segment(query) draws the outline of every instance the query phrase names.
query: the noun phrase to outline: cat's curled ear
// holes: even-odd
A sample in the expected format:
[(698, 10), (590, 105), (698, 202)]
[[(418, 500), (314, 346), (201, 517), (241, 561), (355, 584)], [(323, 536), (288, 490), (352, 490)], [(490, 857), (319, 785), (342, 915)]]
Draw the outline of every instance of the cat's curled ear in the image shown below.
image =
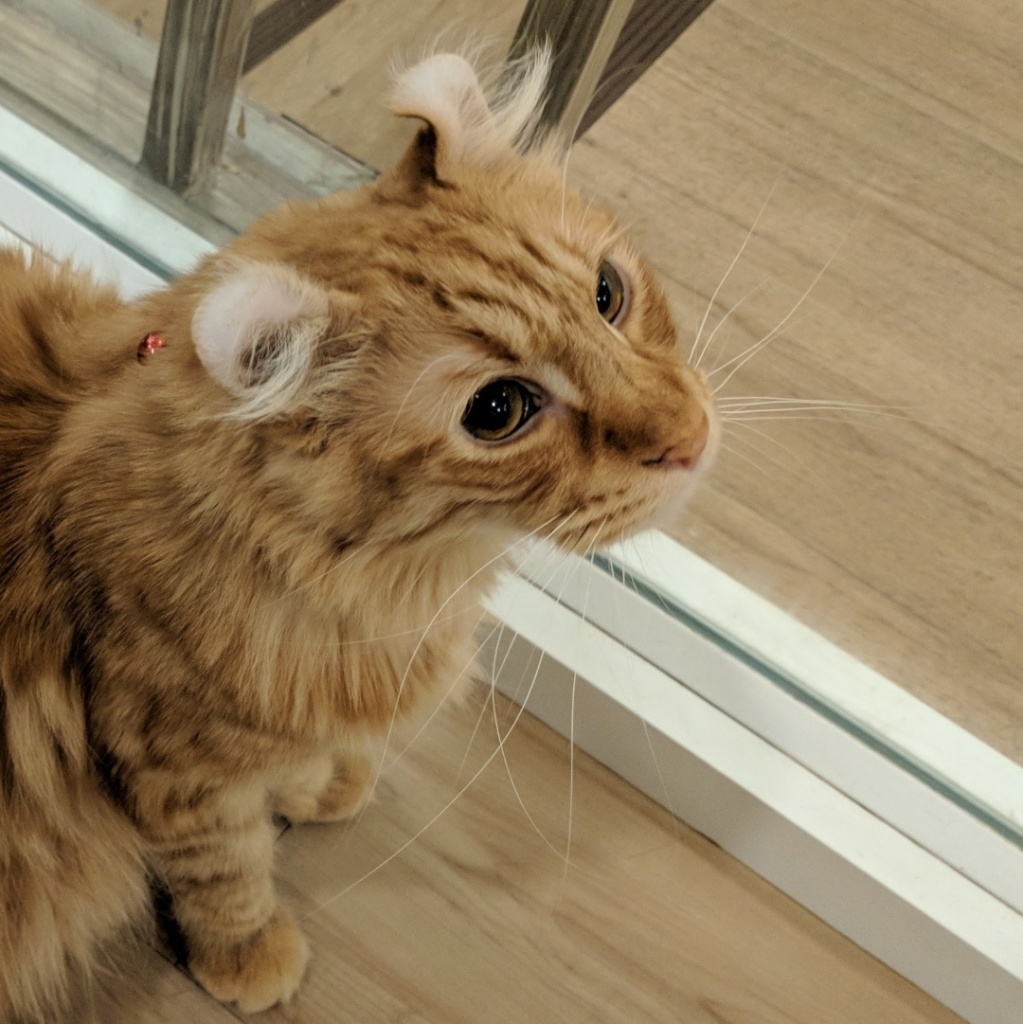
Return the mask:
[(500, 70), (494, 88), (487, 89), (468, 60), (457, 54), (435, 54), (399, 74), (389, 106), (399, 116), (419, 118), (427, 123), (391, 175), (413, 185), (428, 181), (456, 185), (464, 168), (485, 167), (530, 148), (536, 139), (550, 65), (549, 51), (541, 48)]
[(192, 335), (197, 355), (210, 377), (237, 399), (229, 414), (234, 418), (250, 420), (284, 417), (309, 404), (317, 389), (317, 373), (323, 342), (329, 339), (336, 350), (341, 339), (338, 329), (338, 297), (306, 279), (286, 264), (256, 262), (234, 264), (201, 300), (192, 319)]

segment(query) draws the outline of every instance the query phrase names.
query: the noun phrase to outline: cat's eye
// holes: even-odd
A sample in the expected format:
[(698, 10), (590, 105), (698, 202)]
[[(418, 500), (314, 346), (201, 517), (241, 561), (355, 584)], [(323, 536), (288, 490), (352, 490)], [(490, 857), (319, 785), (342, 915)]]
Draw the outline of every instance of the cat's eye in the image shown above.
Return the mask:
[(514, 379), (500, 379), (483, 386), (470, 400), (463, 415), (461, 422), (465, 430), (479, 440), (494, 442), (509, 438), (524, 426), (539, 409), (538, 397), (523, 383)]
[(599, 265), (595, 295), (596, 308), (601, 317), (610, 324), (617, 327), (625, 318), (628, 312), (629, 296), (627, 281), (614, 263), (606, 259)]

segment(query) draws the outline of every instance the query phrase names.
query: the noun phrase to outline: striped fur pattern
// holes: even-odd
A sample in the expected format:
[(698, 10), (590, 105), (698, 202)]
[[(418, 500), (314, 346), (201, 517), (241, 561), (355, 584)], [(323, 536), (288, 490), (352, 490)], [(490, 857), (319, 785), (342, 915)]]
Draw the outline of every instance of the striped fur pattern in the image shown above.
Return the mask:
[[(0, 1020), (53, 1019), (72, 975), (88, 972), (103, 945), (147, 918), (150, 878), (168, 889), (193, 975), (215, 996), (252, 1012), (291, 998), (306, 968), (307, 942), (273, 890), (271, 811), (298, 821), (342, 819), (359, 810), (371, 793), (383, 743), (394, 727), (421, 720), (457, 689), (471, 664), (480, 603), (517, 540), (537, 534), (579, 551), (673, 519), (712, 454), (718, 428), (705, 382), (684, 363), (660, 288), (610, 216), (566, 189), (552, 148), (526, 145), (546, 69), (542, 57), (527, 64), (500, 106), (488, 106), (470, 66), (443, 54), (409, 71), (398, 86), (395, 109), (425, 122), (404, 159), (371, 188), (277, 211), (185, 278), (130, 304), (72, 270), (0, 252)], [(496, 381), (511, 381), (530, 412), (529, 420), (501, 441), (473, 434), (467, 410)], [(612, 324), (599, 306), (599, 275), (607, 260), (624, 283), (628, 309)], [(167, 345), (140, 364), (135, 349), (150, 331)]]

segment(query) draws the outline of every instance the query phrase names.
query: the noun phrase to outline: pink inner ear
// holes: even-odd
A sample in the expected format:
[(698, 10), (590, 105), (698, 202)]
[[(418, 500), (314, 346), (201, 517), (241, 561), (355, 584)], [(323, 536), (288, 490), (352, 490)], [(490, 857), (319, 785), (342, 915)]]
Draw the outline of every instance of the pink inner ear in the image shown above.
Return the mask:
[(203, 298), (194, 314), (192, 328), (196, 351), (211, 377), (228, 390), (238, 393), (246, 388), (242, 373), (242, 356), (269, 328), (325, 315), (327, 311), (326, 296), (285, 265), (252, 264), (236, 269)]

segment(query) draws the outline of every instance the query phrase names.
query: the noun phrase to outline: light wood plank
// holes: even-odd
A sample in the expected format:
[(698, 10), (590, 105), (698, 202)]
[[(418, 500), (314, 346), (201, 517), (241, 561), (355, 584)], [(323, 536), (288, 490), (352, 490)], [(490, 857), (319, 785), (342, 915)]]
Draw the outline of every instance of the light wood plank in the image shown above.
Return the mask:
[[(294, 1003), (259, 1016), (268, 1024), (335, 1024), (339, 1020), (376, 1024), (400, 1020), (412, 1024), (558, 1024), (587, 1021), (596, 1024), (897, 1024), (954, 1024), (956, 1017), (848, 942), (584, 755), (575, 756), (570, 862), (563, 861), (568, 827), (568, 757), (565, 741), (526, 716), (507, 744), (509, 769), (530, 816), (557, 853), (534, 830), (518, 802), (500, 758), (494, 759), (462, 797), (402, 853), (366, 878), (446, 807), (496, 749), (492, 713), (478, 697), (469, 707), (440, 716), (392, 772), (369, 811), (354, 825), (293, 828), (280, 839), (279, 886), (310, 936), (314, 956), (309, 975)], [(195, 1024), (222, 1021), (225, 1011), (211, 1001), (197, 1002), (192, 984), (159, 958), (152, 957), (114, 1002), (101, 1002), (104, 1024), (186, 1020)], [(515, 709), (497, 701), (503, 730)]]
[(196, 1024), (234, 1024), (236, 1017), (226, 1008), (215, 1003), (187, 976), (151, 948), (140, 948), (114, 958), (110, 967), (99, 972), (89, 989), (61, 1024)]
[(835, 258), (782, 336), (730, 383), (727, 393), (841, 399), (901, 406), (905, 418), (850, 416), (848, 425), (805, 422), (754, 423), (766, 436), (735, 431), (720, 468), (678, 534), (693, 548), (868, 661), (1017, 760), (1023, 759), (1023, 649), (1017, 625), (1023, 606), (1023, 451), (1023, 413), (1017, 395), (1023, 376), (1023, 229), (1020, 106), (989, 98), (1023, 94), (1021, 69), (1004, 58), (1023, 47), (1023, 19), (987, 2), (951, 13), (947, 5), (899, 5), (897, 15), (868, 0), (847, 5), (833, 27), (812, 3), (751, 4), (720, 0), (581, 144), (573, 165), (582, 184), (614, 192), (626, 215), (633, 215), (690, 333), (763, 202), (772, 195), (756, 234), (721, 295), (709, 324), (763, 279), (772, 282), (744, 305), (710, 359), (727, 360), (780, 322), (836, 251)]

